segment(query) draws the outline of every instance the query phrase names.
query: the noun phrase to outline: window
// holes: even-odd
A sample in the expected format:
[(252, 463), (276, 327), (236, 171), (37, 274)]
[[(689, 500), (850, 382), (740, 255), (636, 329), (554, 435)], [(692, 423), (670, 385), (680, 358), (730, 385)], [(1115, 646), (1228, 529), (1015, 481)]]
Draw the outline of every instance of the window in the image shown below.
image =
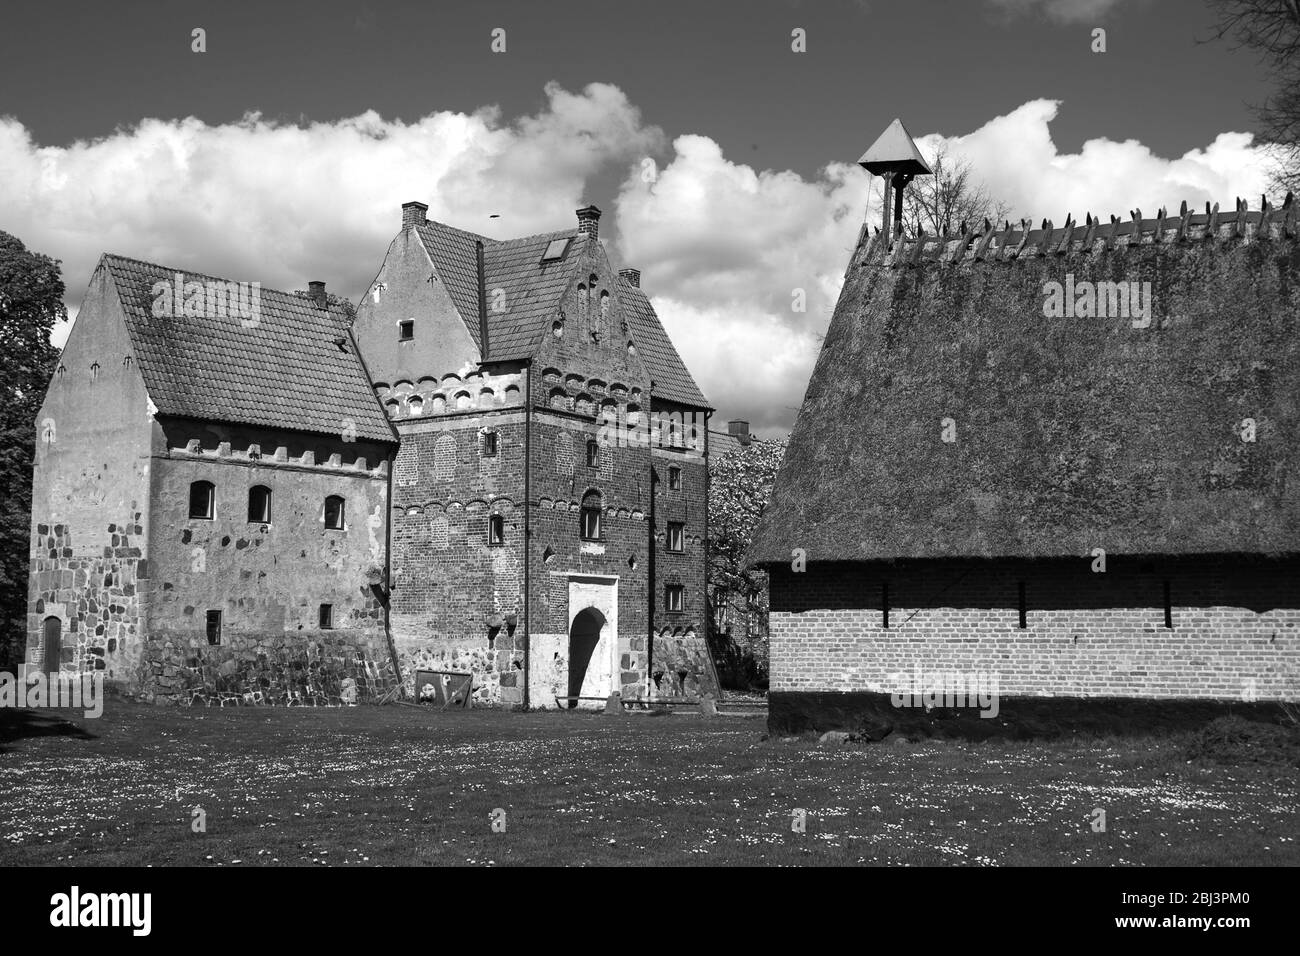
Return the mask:
[(409, 341), (414, 339), (414, 320), (403, 320), (399, 322), (399, 341)]
[(668, 470), (668, 485), (670, 490), (681, 490), (682, 485), (681, 480), (681, 471), (680, 467), (674, 466), (670, 466)]
[(193, 519), (212, 519), (214, 515), (214, 485), (207, 481), (196, 481), (190, 484), (189, 505), (189, 517)]
[(684, 523), (680, 522), (669, 522), (667, 526), (667, 550), (671, 552), (682, 552), (684, 549)]
[(668, 584), (665, 589), (665, 610), (672, 613), (681, 613), (684, 609), (684, 586), (679, 584)]
[(326, 529), (337, 530), (345, 530), (344, 509), (344, 498), (332, 495), (325, 498), (324, 521)]
[(556, 260), (562, 258), (567, 249), (570, 242), (570, 238), (559, 238), (551, 241), (548, 245), (542, 258), (542, 262), (546, 262)]
[(269, 523), (271, 519), (271, 490), (267, 487), (258, 485), (250, 488), (248, 503), (248, 521), (254, 523)]
[(602, 535), (601, 518), (601, 501), (599, 493), (592, 491), (584, 495), (582, 502), (580, 526), (582, 539), (592, 541), (601, 540)]
[(491, 546), (499, 546), (504, 544), (504, 518), (500, 515), (492, 515), (489, 517), (488, 532), (488, 544)]
[(498, 453), (498, 434), (494, 431), (489, 431), (484, 434), (484, 448), (483, 453), (485, 457), (495, 457)]
[(321, 604), (319, 607), (319, 629), (333, 629), (333, 608), (332, 604)]
[(588, 467), (595, 468), (599, 466), (599, 447), (597, 442), (593, 439), (589, 439), (586, 443), (586, 463)]
[(216, 646), (221, 644), (222, 620), (222, 610), (208, 610), (206, 613), (206, 633), (209, 646)]

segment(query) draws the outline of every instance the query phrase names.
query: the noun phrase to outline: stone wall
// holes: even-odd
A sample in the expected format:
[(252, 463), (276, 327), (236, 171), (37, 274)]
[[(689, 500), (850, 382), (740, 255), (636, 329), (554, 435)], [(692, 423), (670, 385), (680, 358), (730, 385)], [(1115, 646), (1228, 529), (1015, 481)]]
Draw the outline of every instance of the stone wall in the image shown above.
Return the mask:
[[(771, 686), (774, 693), (861, 692), (890, 694), (919, 667), (926, 673), (953, 671), (997, 675), (1001, 694), (1012, 697), (1276, 700), (1300, 698), (1300, 559), (1289, 557), (1275, 560), (1219, 557), (1135, 558), (1111, 556), (1104, 574), (1091, 571), (1092, 558), (1031, 561), (932, 561), (812, 564), (801, 574), (782, 564), (771, 568)], [(1019, 586), (1025, 585), (1025, 628), (1019, 627)], [(1168, 582), (1171, 628), (1165, 626), (1164, 583)], [(884, 627), (884, 586), (888, 584), (889, 628)]]
[[(248, 700), (275, 703), (337, 703), (345, 677), (354, 680), (359, 700), (379, 691), (394, 680), (380, 596), (386, 560), (384, 519), (388, 501), (388, 449), (329, 435), (310, 436), (166, 418), (160, 424), (164, 434), (153, 462), (151, 493), (150, 576), (143, 590), (143, 644), (131, 689), (147, 700), (172, 702)], [(189, 517), (189, 491), (195, 480), (214, 485), (215, 504), (212, 518)], [(249, 491), (256, 485), (270, 490), (270, 522), (249, 521)], [(335, 530), (324, 526), (325, 499), (333, 494), (344, 499), (344, 528)], [(216, 644), (208, 643), (208, 611), (222, 613)], [(330, 627), (320, 626), (323, 605), (330, 607)]]
[(53, 617), (60, 627), (60, 669), (100, 670), (109, 686), (125, 686), (140, 661), (141, 589), (148, 575), (149, 495), (153, 427), (148, 397), (120, 313), (121, 305), (104, 269), (93, 274), (76, 327), (61, 357), (38, 416), (33, 485), (26, 661), (32, 666), (44, 664), (44, 623)]

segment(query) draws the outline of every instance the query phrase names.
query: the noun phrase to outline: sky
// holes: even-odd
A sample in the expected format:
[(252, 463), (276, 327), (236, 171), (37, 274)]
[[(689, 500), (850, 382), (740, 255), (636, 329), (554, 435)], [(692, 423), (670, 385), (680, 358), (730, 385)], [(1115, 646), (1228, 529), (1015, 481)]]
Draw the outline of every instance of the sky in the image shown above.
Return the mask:
[[(100, 254), (109, 252), (278, 288), (301, 289), (312, 278), (356, 302), (369, 286), (398, 227), (402, 201), (424, 200), (432, 217), (497, 239), (572, 227), (576, 208), (591, 202), (602, 208), (601, 235), (614, 263), (642, 270), (642, 286), (720, 420), (744, 417), (761, 436), (787, 432), (801, 402), (857, 233), (880, 188), (855, 161), (892, 119), (901, 118), (927, 156), (944, 145), (1015, 218), (1077, 218), (1249, 198), (1253, 207), (1266, 187), (1267, 155), (1253, 140), (1251, 108), (1270, 94), (1267, 77), (1253, 55), (1213, 36), (1213, 11), (1201, 0), (845, 0), (453, 2), (111, 3), (5, 0), (0, 46), (0, 228), (62, 262), (73, 316)], [(194, 29), (204, 30), (204, 52), (195, 52)]]

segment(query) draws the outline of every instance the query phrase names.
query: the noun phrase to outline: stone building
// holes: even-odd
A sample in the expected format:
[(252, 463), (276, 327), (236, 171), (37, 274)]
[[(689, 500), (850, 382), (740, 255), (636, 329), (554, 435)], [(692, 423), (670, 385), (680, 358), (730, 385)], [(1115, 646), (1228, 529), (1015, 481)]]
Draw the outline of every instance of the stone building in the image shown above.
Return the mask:
[(688, 697), (717, 687), (705, 640), (709, 406), (669, 340), (632, 269), (614, 270), (598, 240), (599, 209), (579, 209), (576, 229), (506, 241), (492, 240), (428, 220), (424, 204), (408, 203), (379, 273), (356, 313), (314, 283), (306, 295), (276, 292), (111, 256), (102, 258), (46, 398), (35, 472), (28, 661), (43, 668), (101, 669), (124, 690), (152, 699), (323, 703), (366, 699), (401, 682), (409, 695), (446, 675), (469, 675), (477, 703), (546, 707), (602, 704), (607, 695)]
[(1204, 712), (1224, 702), (1295, 700), (1300, 691), (1300, 482), (1300, 255), (1296, 205), (1133, 215), (1133, 220), (971, 228), (956, 236), (887, 239), (863, 229), (750, 557), (771, 574), (771, 721), (779, 729), (844, 726), (870, 715), (899, 715), (896, 695), (977, 678), (999, 690), (1002, 719), (1046, 709), (1083, 719), (1090, 714)]
[(389, 465), (397, 439), (372, 391), (349, 330), (349, 310), (330, 303), (320, 282), (309, 296), (278, 292), (105, 254), (98, 265), (40, 411), (34, 471), (28, 665), (50, 670), (102, 670), (110, 687), (159, 702), (327, 703), (366, 698), (395, 682), (382, 605)]
[(704, 637), (708, 405), (664, 331), (633, 269), (615, 270), (598, 238), (600, 211), (592, 205), (578, 211), (576, 228), (498, 242), (429, 219), (424, 203), (404, 204), (400, 228), (358, 312), (353, 330), (377, 392), (402, 440), (393, 473), (391, 630), (403, 672), (472, 673), (478, 701), (537, 707), (595, 706), (614, 691), (628, 697), (687, 695), (715, 687)]

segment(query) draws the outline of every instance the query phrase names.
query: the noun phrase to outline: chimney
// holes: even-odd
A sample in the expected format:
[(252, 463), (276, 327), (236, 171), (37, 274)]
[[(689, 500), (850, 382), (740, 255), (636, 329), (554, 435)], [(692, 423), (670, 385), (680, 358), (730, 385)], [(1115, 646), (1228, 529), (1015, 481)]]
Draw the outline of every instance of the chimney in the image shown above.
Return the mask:
[(578, 219), (578, 231), (580, 235), (588, 235), (594, 240), (598, 239), (598, 224), (601, 214), (600, 209), (592, 204), (577, 210), (576, 214)]
[(640, 288), (640, 270), (632, 268), (623, 268), (618, 271), (619, 276), (623, 278), (627, 283), (635, 287)]
[(328, 301), (325, 289), (326, 283), (323, 281), (309, 281), (309, 295), (315, 302), (316, 308), (320, 309), (324, 309), (328, 308)]
[(742, 444), (747, 446), (751, 440), (748, 421), (742, 420), (730, 420), (728, 423), (728, 433)]
[(416, 201), (412, 201), (402, 204), (402, 226), (403, 230), (426, 222), (426, 216), (428, 209), (428, 204)]

